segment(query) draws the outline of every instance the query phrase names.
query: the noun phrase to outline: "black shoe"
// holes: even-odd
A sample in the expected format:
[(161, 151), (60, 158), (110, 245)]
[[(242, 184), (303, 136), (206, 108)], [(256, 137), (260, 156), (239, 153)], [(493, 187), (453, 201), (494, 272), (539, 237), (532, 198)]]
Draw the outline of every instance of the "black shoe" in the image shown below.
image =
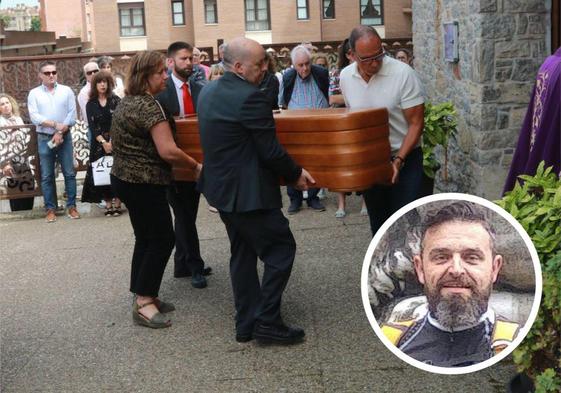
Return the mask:
[(317, 211), (325, 211), (326, 209), (322, 203), (316, 198), (313, 199), (309, 200), (308, 199), (307, 203), (309, 207)]
[(301, 201), (292, 200), (288, 209), (288, 214), (290, 215), (295, 214), (301, 209), (302, 203)]
[(236, 333), (236, 341), (239, 343), (245, 343), (250, 341), (253, 340), (253, 336), (252, 333), (243, 334), (239, 333)]
[(191, 285), (195, 288), (201, 289), (207, 287), (207, 281), (205, 277), (200, 273), (194, 273), (191, 279)]
[(283, 324), (279, 325), (258, 324), (255, 325), (253, 336), (259, 343), (268, 343), (293, 344), (302, 341), (305, 335), (305, 333), (303, 329), (295, 327), (289, 327)]
[[(177, 273), (179, 272), (174, 272), (174, 278), (179, 278), (190, 277), (192, 276), (192, 272), (190, 271), (184, 271), (184, 272)], [(211, 267), (207, 267), (203, 269), (203, 271), (202, 275), (204, 276), (208, 276), (212, 274), (212, 269)]]

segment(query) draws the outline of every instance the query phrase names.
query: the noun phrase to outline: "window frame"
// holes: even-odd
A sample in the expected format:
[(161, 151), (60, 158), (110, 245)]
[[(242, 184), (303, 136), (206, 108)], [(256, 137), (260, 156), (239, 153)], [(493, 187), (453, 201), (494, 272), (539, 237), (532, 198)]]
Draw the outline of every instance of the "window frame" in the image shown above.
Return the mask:
[[(172, 26), (184, 26), (186, 25), (185, 14), (185, 4), (183, 0), (171, 0), (171, 8)], [(175, 12), (174, 7), (175, 3), (181, 4), (181, 12)], [(182, 23), (176, 23), (176, 19), (175, 19), (177, 15), (181, 15), (182, 21)]]
[[(302, 0), (305, 1), (305, 6), (300, 6), (299, 4), (301, 0), (296, 0), (296, 16), (297, 20), (301, 21), (304, 20), (310, 20), (309, 9), (309, 1), (307, 0)], [(301, 9), (305, 10), (306, 16), (305, 18), (300, 18), (299, 12)]]
[[(203, 8), (205, 24), (218, 24), (218, 17), (217, 4), (217, 0), (203, 0)], [(207, 10), (207, 2), (208, 4), (212, 3), (213, 7), (213, 10), (214, 22), (209, 22), (207, 18), (208, 13)]]
[[(259, 10), (258, 5), (258, 0), (244, 0), (244, 9), (245, 27), (245, 31), (270, 31), (271, 29), (270, 3), (270, 0), (265, 0), (267, 5), (267, 19), (263, 20), (257, 19)], [(248, 23), (264, 22), (267, 21), (267, 29), (248, 29)], [(254, 2), (254, 9), (253, 9), (255, 20), (251, 21), (248, 21), (248, 6), (247, 8), (248, 1)]]
[[(322, 19), (327, 20), (332, 20), (336, 19), (336, 7), (335, 2), (336, 0), (322, 0)], [(331, 17), (326, 17), (325, 14), (326, 9), (325, 4), (326, 1), (334, 2), (333, 3), (333, 16)]]
[[(143, 1), (138, 3), (119, 3), (118, 6), (119, 25), (120, 29), (119, 28), (120, 37), (146, 37), (146, 26), (144, 5)], [(142, 16), (142, 25), (134, 25), (133, 9), (140, 9)], [(140, 26), (143, 30), (143, 34), (123, 34), (123, 29), (139, 28)], [(130, 22), (130, 26), (122, 26), (122, 13), (128, 12), (128, 17)]]
[[(378, 1), (379, 1), (380, 23), (381, 24), (368, 24), (368, 26), (383, 26), (384, 24), (384, 0), (369, 0), (373, 2)], [(363, 0), (359, 0), (359, 12), (360, 24), (363, 25), (363, 19), (367, 19), (368, 18), (363, 18), (361, 9)], [(375, 7), (377, 5), (373, 4), (374, 8)]]

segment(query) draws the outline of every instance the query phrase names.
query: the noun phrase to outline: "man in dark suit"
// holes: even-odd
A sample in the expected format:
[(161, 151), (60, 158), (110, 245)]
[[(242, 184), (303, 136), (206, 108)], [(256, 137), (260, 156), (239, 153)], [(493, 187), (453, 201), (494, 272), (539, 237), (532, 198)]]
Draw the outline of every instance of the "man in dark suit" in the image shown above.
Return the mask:
[[(168, 190), (168, 200), (174, 211), (175, 223), (176, 249), (174, 259), (174, 277), (181, 277), (192, 276), (191, 281), (193, 288), (203, 288), (207, 286), (205, 275), (210, 274), (211, 268), (204, 268), (204, 262), (200, 254), (200, 247), (196, 224), (200, 195), (196, 188), (196, 182), (182, 181), (173, 181)], [(192, 46), (185, 42), (174, 42), (167, 48), (168, 66), (172, 72), (166, 83), (166, 89), (155, 97), (171, 116), (183, 116), (196, 113), (196, 105), (199, 94), (204, 84), (192, 78)]]
[[(198, 104), (199, 126), (204, 157), (204, 164), (198, 186), (211, 205), (217, 208), (226, 227), (231, 244), (230, 270), (236, 309), (236, 341), (245, 342), (254, 338), (263, 342), (294, 343), (302, 340), (305, 334), (302, 329), (289, 327), (284, 324), (280, 312), (282, 294), (288, 282), (296, 250), (296, 245), (287, 220), (280, 210), (282, 206), (279, 182), (281, 176), (289, 183), (300, 189), (307, 189), (309, 183), (316, 183), (307, 171), (297, 165), (278, 142), (270, 103), (265, 95), (258, 87), (266, 70), (265, 51), (257, 42), (244, 38), (237, 38), (226, 45), (224, 53), (225, 74), (219, 80), (209, 83), (201, 93)], [(264, 263), (264, 272), (260, 286), (256, 265), (258, 256)]]

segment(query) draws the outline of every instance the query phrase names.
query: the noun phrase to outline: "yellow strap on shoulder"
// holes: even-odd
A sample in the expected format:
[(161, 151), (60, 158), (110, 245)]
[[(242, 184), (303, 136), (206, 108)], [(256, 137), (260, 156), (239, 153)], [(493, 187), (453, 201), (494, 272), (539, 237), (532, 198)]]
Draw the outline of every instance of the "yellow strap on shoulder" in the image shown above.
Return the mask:
[(416, 320), (409, 320), (407, 321), (394, 322), (390, 324), (382, 325), (381, 329), (384, 334), (393, 345), (397, 346), (401, 338), (405, 333), (408, 329)]
[(511, 322), (502, 320), (496, 320), (492, 336), (492, 340), (491, 345), (495, 352), (495, 353), (499, 353), (511, 343), (515, 338), (518, 332), (519, 328), (519, 324), (515, 322)]

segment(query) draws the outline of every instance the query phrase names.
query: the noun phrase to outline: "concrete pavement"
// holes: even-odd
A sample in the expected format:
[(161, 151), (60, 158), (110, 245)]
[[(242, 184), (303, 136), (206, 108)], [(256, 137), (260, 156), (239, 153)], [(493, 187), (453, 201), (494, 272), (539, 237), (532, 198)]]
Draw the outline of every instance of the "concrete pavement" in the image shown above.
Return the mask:
[(408, 366), (386, 349), (373, 332), (366, 318), (360, 296), (360, 275), (363, 257), (370, 240), (368, 220), (360, 215), (359, 197), (349, 197), (348, 217), (343, 220), (335, 219), (336, 199), (333, 192), (326, 201), (328, 211), (321, 213), (305, 209), (289, 219), (299, 248), (291, 279), (284, 297), (283, 314), (287, 323), (304, 327), (307, 337), (303, 344), (290, 347), (260, 346), (254, 342), (239, 344), (234, 341), (234, 309), (228, 272), (229, 242), (219, 216), (208, 211), (206, 201), (202, 200), (198, 223), (203, 259), (214, 269), (206, 289), (193, 289), (188, 279), (173, 279), (170, 261), (162, 283), (160, 298), (174, 303), (178, 310), (172, 314), (173, 325), (170, 329), (153, 330), (133, 325), (131, 318), (131, 296), (128, 290), (133, 237), (128, 215), (106, 219), (96, 206), (79, 205), (84, 217), (80, 220), (71, 220), (59, 215), (57, 223), (45, 224), (41, 210), (31, 214), (0, 213), (1, 390), (5, 392), (476, 392), (501, 392), (515, 369), (508, 361), (483, 371), (465, 376), (433, 375)]

